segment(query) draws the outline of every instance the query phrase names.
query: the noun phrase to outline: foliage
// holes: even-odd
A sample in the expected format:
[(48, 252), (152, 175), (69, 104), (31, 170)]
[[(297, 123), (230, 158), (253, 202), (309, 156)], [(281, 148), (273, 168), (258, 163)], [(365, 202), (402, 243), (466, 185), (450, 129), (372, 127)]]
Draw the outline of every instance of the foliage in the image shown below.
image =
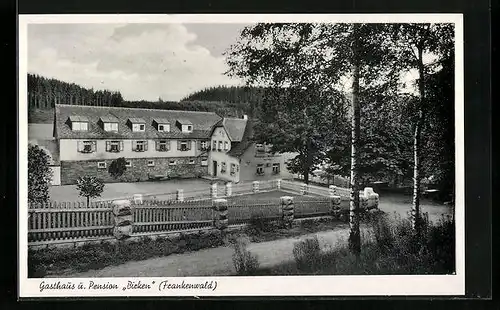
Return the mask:
[(262, 101), (263, 95), (265, 89), (261, 87), (237, 86), (222, 86), (211, 87), (200, 90), (192, 93), (181, 100), (181, 102), (192, 101), (211, 101), (216, 102), (239, 103), (258, 103)]
[(111, 176), (116, 179), (124, 174), (124, 173), (127, 169), (126, 165), (126, 161), (124, 157), (120, 157), (112, 161), (108, 168), (108, 171)]
[(305, 271), (311, 271), (316, 269), (321, 266), (321, 251), (318, 239), (316, 235), (312, 238), (308, 238), (304, 240), (294, 243), (293, 253), (296, 264), (298, 270)]
[(455, 270), (455, 225), (454, 221), (444, 217), (437, 223), (430, 225), (427, 221), (424, 225), (423, 233), (419, 236), (414, 233), (409, 219), (400, 219), (395, 222), (388, 221), (383, 217), (378, 217), (371, 225), (379, 225), (374, 230), (374, 238), (364, 243), (359, 256), (352, 254), (344, 243), (340, 243), (333, 248), (317, 256), (312, 255), (311, 261), (315, 261), (300, 269), (296, 263), (285, 263), (269, 268), (261, 268), (251, 275), (303, 275), (307, 274), (324, 275), (384, 275), (397, 274), (401, 275), (414, 274), (453, 274)]
[(248, 242), (240, 238), (239, 237), (233, 245), (234, 252), (232, 257), (234, 266), (238, 275), (250, 275), (254, 273), (258, 269), (259, 265), (258, 259), (256, 255), (252, 254), (251, 252), (247, 250), (246, 246)]
[(76, 188), (80, 191), (79, 195), (87, 198), (87, 204), (88, 206), (90, 198), (100, 197), (104, 189), (104, 183), (99, 179), (93, 176), (82, 176), (77, 179), (77, 183)]
[(28, 249), (28, 277), (43, 277), (48, 274), (56, 274), (67, 269), (71, 269), (75, 271), (81, 272), (93, 269), (101, 269), (107, 266), (123, 264), (128, 261), (136, 261), (143, 260), (155, 257), (167, 256), (175, 253), (181, 253), (219, 246), (223, 244), (223, 239), (220, 231), (213, 231), (188, 234), (181, 234), (173, 238), (159, 237), (152, 239), (148, 237), (144, 237), (138, 240), (132, 240), (119, 244), (107, 242), (95, 243), (89, 243), (80, 247), (72, 248), (45, 248), (36, 250), (32, 249)]
[(49, 167), (50, 159), (49, 155), (42, 149), (38, 146), (29, 144), (28, 149), (28, 201), (31, 203), (45, 203), (49, 201), (49, 188), (52, 176), (52, 172)]
[(272, 219), (261, 216), (260, 215), (252, 214), (250, 220), (248, 230), (250, 231), (254, 234), (258, 234), (264, 232), (268, 232), (273, 231), (276, 227), (274, 224)]

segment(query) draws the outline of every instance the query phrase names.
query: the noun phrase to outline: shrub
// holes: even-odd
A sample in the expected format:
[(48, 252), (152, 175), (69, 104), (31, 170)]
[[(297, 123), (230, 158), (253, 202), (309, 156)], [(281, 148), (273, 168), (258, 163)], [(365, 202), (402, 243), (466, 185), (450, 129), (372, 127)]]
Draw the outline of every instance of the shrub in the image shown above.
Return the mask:
[(124, 157), (120, 157), (112, 161), (110, 165), (109, 164), (108, 172), (112, 177), (116, 179), (124, 174), (124, 173), (127, 169), (126, 165), (126, 161)]
[(31, 203), (45, 203), (49, 201), (49, 188), (52, 176), (52, 172), (49, 167), (50, 157), (45, 151), (38, 146), (29, 144), (28, 147), (28, 201)]
[(254, 233), (257, 234), (264, 232), (269, 232), (274, 230), (275, 226), (272, 219), (261, 216), (260, 215), (252, 214), (252, 215), (249, 222), (249, 231)]
[(259, 267), (258, 257), (246, 249), (247, 241), (242, 239), (243, 238), (239, 238), (233, 243), (234, 252), (232, 257), (234, 266), (236, 270), (238, 275), (254, 275)]
[(302, 241), (297, 242), (294, 244), (293, 253), (296, 264), (298, 270), (305, 271), (312, 271), (316, 270), (320, 267), (321, 263), (321, 251), (317, 237), (317, 236), (312, 237), (314, 238), (309, 238)]
[(93, 176), (82, 176), (77, 179), (77, 188), (80, 192), (79, 195), (87, 198), (87, 205), (88, 207), (91, 198), (100, 197), (104, 189), (104, 183), (99, 179)]

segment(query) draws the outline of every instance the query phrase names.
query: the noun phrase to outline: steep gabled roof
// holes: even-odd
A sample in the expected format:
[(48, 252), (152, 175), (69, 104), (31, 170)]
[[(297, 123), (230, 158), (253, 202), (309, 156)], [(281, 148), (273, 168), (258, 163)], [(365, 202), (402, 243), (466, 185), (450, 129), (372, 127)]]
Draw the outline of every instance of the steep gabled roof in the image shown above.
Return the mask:
[(240, 142), (244, 135), (245, 130), (247, 126), (247, 119), (231, 118), (224, 118), (219, 121), (212, 126), (211, 135), (212, 135), (215, 128), (220, 127), (224, 127), (232, 143), (233, 142)]
[(232, 143), (231, 148), (227, 153), (229, 156), (238, 157), (242, 156), (247, 149), (253, 144), (252, 138), (253, 134), (253, 122), (251, 119), (247, 119), (249, 120), (246, 120), (246, 125), (240, 142), (238, 142)]
[[(55, 109), (56, 113), (55, 119), (58, 137), (60, 139), (108, 139), (112, 138), (123, 139), (150, 138), (148, 139), (163, 138), (178, 138), (209, 139), (212, 127), (216, 123), (222, 118), (213, 112), (188, 111), (132, 108), (116, 107), (104, 107), (69, 105), (56, 105)], [(193, 131), (189, 133), (184, 133), (178, 128), (174, 126), (169, 132), (158, 132), (153, 125), (153, 120), (158, 120), (160, 119), (173, 124), (180, 119), (190, 122), (193, 126)], [(72, 131), (70, 127), (67, 123), (67, 119), (73, 115), (86, 116), (89, 120), (89, 131)], [(99, 126), (98, 122), (100, 118), (111, 119), (116, 119), (118, 123), (118, 132), (106, 132)], [(127, 124), (128, 118), (140, 118), (144, 120), (146, 124), (145, 132), (133, 132)]]

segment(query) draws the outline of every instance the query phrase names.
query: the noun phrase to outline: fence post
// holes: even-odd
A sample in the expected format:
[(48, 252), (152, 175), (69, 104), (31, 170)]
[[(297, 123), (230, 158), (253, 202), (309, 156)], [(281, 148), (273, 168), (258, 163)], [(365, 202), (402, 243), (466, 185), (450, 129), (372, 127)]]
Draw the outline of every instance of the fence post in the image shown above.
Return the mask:
[(114, 218), (114, 228), (113, 233), (116, 239), (121, 240), (125, 239), (131, 236), (133, 229), (133, 214), (130, 200), (116, 200), (112, 202), (112, 207)]
[(215, 227), (220, 230), (223, 230), (227, 228), (228, 224), (228, 207), (227, 200), (225, 199), (217, 199), (213, 200), (213, 206), (216, 212)]
[(333, 185), (330, 185), (329, 188), (329, 196), (331, 197), (335, 196), (337, 187)]
[(307, 186), (308, 188), (307, 184), (303, 183), (305, 184), (301, 184), (300, 190), (300, 194), (302, 195), (306, 195), (307, 193), (307, 188), (308, 190)]
[(341, 202), (341, 197), (337, 195), (330, 195), (331, 207), (331, 212), (334, 217), (339, 218), (341, 214), (341, 206), (340, 208)]
[(253, 181), (252, 184), (252, 189), (253, 193), (255, 193), (259, 192), (259, 181)]
[(379, 201), (379, 194), (375, 193), (372, 187), (365, 187), (364, 191), (364, 195), (367, 199), (367, 205), (368, 209), (378, 209)]
[(177, 189), (176, 196), (176, 200), (180, 202), (183, 202), (184, 200), (184, 193), (183, 189)]
[(210, 194), (212, 198), (216, 198), (217, 196), (217, 183), (212, 183), (210, 189)]
[(133, 197), (134, 204), (142, 204), (143, 202), (143, 195), (141, 194), (134, 194)]
[(291, 196), (282, 196), (281, 198), (280, 196), (282, 215), (282, 220), (285, 227), (291, 227), (294, 219), (294, 198)]
[(277, 179), (276, 182), (276, 186), (279, 191), (281, 188), (281, 179)]
[(226, 185), (226, 193), (225, 193), (227, 197), (230, 197), (232, 194), (232, 182), (227, 182)]

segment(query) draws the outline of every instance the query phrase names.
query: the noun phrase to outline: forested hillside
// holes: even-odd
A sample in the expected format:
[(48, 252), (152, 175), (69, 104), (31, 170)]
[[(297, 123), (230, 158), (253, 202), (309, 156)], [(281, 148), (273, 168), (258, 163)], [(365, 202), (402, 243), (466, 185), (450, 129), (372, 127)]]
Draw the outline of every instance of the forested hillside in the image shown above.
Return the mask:
[(245, 114), (249, 114), (250, 102), (259, 102), (262, 97), (262, 90), (242, 87), (228, 87), (222, 86), (209, 88), (193, 93), (179, 102), (158, 100), (159, 101), (125, 101), (120, 92), (115, 91), (87, 89), (74, 83), (70, 83), (33, 74), (28, 74), (28, 120), (32, 123), (51, 123), (53, 115), (53, 107), (57, 104), (67, 104), (101, 106), (118, 106), (136, 108), (201, 111), (211, 111), (225, 117), (241, 117)]

